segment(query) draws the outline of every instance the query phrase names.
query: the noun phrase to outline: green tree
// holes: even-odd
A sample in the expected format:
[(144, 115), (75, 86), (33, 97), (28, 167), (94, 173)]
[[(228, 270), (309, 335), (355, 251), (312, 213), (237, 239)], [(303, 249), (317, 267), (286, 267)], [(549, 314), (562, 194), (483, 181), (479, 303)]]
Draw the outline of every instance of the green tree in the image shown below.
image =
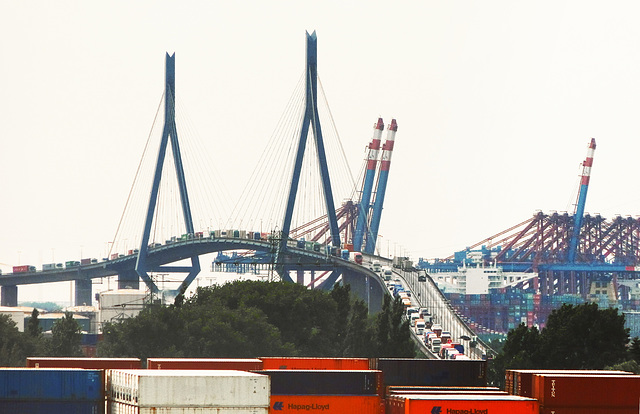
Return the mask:
[(638, 337), (634, 337), (630, 344), (629, 351), (631, 359), (635, 360), (636, 362), (640, 363), (640, 338)]
[(346, 353), (347, 343), (347, 338), (352, 327), (350, 324), (350, 315), (352, 311), (352, 300), (350, 296), (350, 285), (343, 286), (339, 285), (335, 285), (330, 293), (331, 298), (335, 301), (337, 306), (336, 325), (337, 330), (336, 333), (336, 342), (342, 354)]
[(376, 356), (375, 336), (374, 327), (369, 318), (368, 313), (368, 309), (363, 300), (357, 300), (352, 304), (346, 334), (344, 350), (342, 355), (346, 357), (372, 357)]
[(541, 367), (551, 369), (602, 369), (606, 366), (615, 364), (624, 361), (626, 354), (626, 346), (629, 340), (629, 330), (624, 327), (624, 315), (614, 308), (600, 309), (596, 303), (586, 303), (578, 306), (565, 304), (560, 308), (553, 311), (548, 318), (546, 326), (542, 332), (539, 350)]
[(98, 349), (99, 356), (122, 357), (245, 357), (268, 356), (414, 356), (415, 352), (407, 322), (403, 320), (404, 309), (400, 301), (392, 304), (387, 298), (387, 313), (381, 320), (387, 321), (379, 327), (389, 333), (384, 340), (385, 355), (379, 354), (378, 332), (364, 302), (352, 299), (349, 287), (337, 287), (329, 293), (290, 283), (242, 281), (219, 286), (198, 289), (193, 297), (183, 301), (180, 306), (148, 306), (137, 317), (103, 326), (104, 338)]
[(504, 387), (505, 375), (505, 369), (533, 369), (540, 366), (539, 354), (538, 349), (540, 342), (540, 333), (536, 327), (529, 328), (524, 324), (520, 324), (518, 327), (509, 331), (506, 341), (498, 355), (490, 362), (488, 376), (488, 380), (493, 386)]
[(601, 369), (624, 362), (628, 355), (626, 348), (629, 338), (629, 330), (624, 327), (624, 315), (619, 313), (617, 309), (599, 309), (596, 303), (586, 303), (578, 306), (565, 304), (560, 308), (553, 311), (548, 317), (546, 327), (540, 332), (534, 327), (529, 329), (523, 324), (510, 331), (502, 350), (490, 365), (490, 380), (493, 385), (500, 386), (504, 383), (504, 369)]
[(32, 312), (31, 317), (28, 322), (26, 329), (26, 332), (32, 337), (36, 338), (40, 338), (42, 334), (42, 329), (39, 323), (39, 312), (37, 308), (34, 308)]
[(9, 315), (0, 315), (0, 366), (9, 367), (14, 367), (25, 366), (26, 358), (30, 353), (30, 346), (24, 334), (20, 332), (16, 324)]
[(624, 362), (610, 366), (606, 367), (606, 369), (611, 370), (615, 370), (631, 372), (640, 375), (640, 364), (634, 360), (629, 360)]
[(381, 311), (376, 318), (376, 355), (379, 357), (414, 357), (416, 353), (411, 337), (409, 321), (404, 318), (404, 306), (399, 297), (395, 298), (392, 302), (389, 296), (385, 294)]
[(70, 312), (65, 312), (64, 317), (58, 320), (53, 324), (52, 331), (52, 335), (50, 343), (50, 350), (49, 352), (51, 356), (67, 357), (82, 356), (81, 343), (81, 327), (75, 320)]

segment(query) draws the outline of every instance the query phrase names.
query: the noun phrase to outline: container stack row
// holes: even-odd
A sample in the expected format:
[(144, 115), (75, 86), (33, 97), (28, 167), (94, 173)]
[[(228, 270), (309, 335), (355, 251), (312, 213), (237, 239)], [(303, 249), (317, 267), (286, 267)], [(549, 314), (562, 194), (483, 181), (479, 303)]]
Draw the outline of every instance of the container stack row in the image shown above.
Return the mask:
[[(149, 358), (146, 362), (146, 369), (142, 369), (142, 361), (135, 358), (34, 358), (27, 359), (28, 372), (38, 375), (52, 367), (64, 371), (91, 372), (97, 377), (96, 384), (100, 391), (92, 406), (84, 410), (64, 410), (59, 412), (102, 414), (134, 414), (157, 413), (203, 414), (212, 413), (256, 414), (271, 412), (275, 414), (298, 413), (302, 411), (320, 411), (324, 414), (342, 413), (383, 414), (387, 408), (389, 389), (395, 386), (414, 387), (486, 387), (487, 361), (470, 361), (405, 359), (270, 357), (251, 359), (191, 358)], [(29, 413), (56, 412), (49, 410), (19, 411)]]
[(105, 398), (102, 371), (98, 370), (72, 369), (62, 368), (37, 369), (23, 368), (0, 368), (0, 413), (19, 413), (23, 414), (38, 413), (64, 413), (69, 414), (102, 413), (104, 409)]
[(640, 410), (640, 376), (628, 372), (620, 371), (559, 370), (558, 370), (506, 370), (506, 389), (510, 394), (530, 397), (539, 401), (541, 414), (602, 414), (606, 413), (619, 414), (637, 414)]

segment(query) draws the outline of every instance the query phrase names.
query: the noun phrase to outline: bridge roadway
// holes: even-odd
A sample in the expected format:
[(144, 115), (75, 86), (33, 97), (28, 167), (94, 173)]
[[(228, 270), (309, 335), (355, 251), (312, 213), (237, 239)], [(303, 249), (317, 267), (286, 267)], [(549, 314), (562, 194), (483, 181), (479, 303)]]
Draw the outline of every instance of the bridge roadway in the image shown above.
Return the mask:
[[(477, 335), (466, 323), (455, 310), (430, 276), (423, 271), (407, 271), (397, 269), (393, 270), (401, 276), (405, 286), (408, 286), (412, 293), (411, 300), (417, 303), (417, 306), (424, 307), (428, 309), (434, 319), (434, 323), (438, 323), (443, 327), (443, 331), (449, 331), (453, 340), (459, 340), (465, 346), (465, 354), (472, 359), (486, 359), (488, 356), (496, 353), (485, 342), (478, 338), (476, 346), (472, 349), (469, 345), (471, 341), (463, 338), (472, 338)], [(417, 343), (421, 343), (420, 349), (429, 357), (437, 358), (423, 343), (422, 337), (415, 335), (415, 331), (412, 330), (414, 339)], [(426, 275), (426, 281), (422, 282), (418, 282), (418, 277), (421, 272)]]
[[(22, 285), (68, 281), (75, 281), (75, 300), (76, 304), (91, 303), (92, 299), (91, 288), (91, 279), (119, 275), (119, 288), (129, 287), (138, 288), (139, 279), (135, 271), (137, 253), (110, 260), (105, 260), (95, 263), (70, 267), (0, 275), (1, 306), (17, 306), (17, 286)], [(351, 284), (353, 292), (368, 303), (372, 313), (378, 312), (381, 308), (383, 294), (387, 289), (379, 275), (363, 266), (325, 253), (288, 246), (288, 252), (283, 257), (285, 262), (284, 271), (327, 271), (340, 270), (345, 282)], [(163, 266), (199, 255), (221, 251), (238, 250), (251, 250), (273, 252), (276, 246), (272, 241), (241, 238), (211, 237), (185, 239), (149, 248), (147, 262), (151, 271), (163, 271)], [(169, 266), (174, 271), (189, 272), (189, 267)]]
[[(68, 281), (76, 281), (76, 304), (92, 303), (91, 279), (104, 277), (125, 275), (124, 280), (118, 284), (133, 283), (136, 289), (140, 280), (134, 270), (137, 259), (137, 253), (90, 264), (70, 267), (0, 275), (0, 284), (2, 296), (1, 306), (17, 306), (17, 286), (22, 285)], [(338, 270), (342, 272), (343, 283), (351, 285), (352, 292), (368, 304), (370, 313), (380, 312), (384, 294), (391, 294), (385, 283), (379, 274), (369, 269), (368, 263), (375, 259), (386, 265), (391, 266), (391, 261), (383, 257), (365, 256), (365, 266), (320, 252), (289, 246), (285, 259), (285, 271), (307, 270), (326, 271)], [(240, 238), (207, 237), (182, 240), (150, 248), (147, 261), (152, 269), (158, 269), (162, 266), (192, 257), (220, 251), (239, 250), (273, 251), (275, 245), (271, 241)], [(413, 293), (412, 300), (417, 306), (426, 307), (435, 317), (435, 322), (441, 324), (444, 330), (449, 330), (455, 340), (464, 336), (471, 338), (476, 335), (454, 310), (428, 274), (426, 282), (418, 282), (418, 272), (395, 269)], [(478, 345), (467, 355), (474, 359), (480, 359), (493, 351), (479, 339)], [(414, 333), (414, 340), (423, 353), (431, 358), (437, 358)], [(182, 271), (189, 272), (186, 266)], [(181, 270), (178, 265), (174, 270)]]

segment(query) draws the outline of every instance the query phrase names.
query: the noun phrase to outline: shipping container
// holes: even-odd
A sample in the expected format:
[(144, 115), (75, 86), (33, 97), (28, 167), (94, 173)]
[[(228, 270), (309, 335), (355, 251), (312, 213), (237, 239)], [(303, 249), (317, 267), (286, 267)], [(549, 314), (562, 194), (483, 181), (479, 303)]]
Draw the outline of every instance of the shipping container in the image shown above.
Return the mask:
[(0, 399), (0, 413), (13, 414), (103, 414), (105, 411), (105, 405), (104, 400), (94, 401), (6, 401)]
[(377, 369), (382, 371), (385, 385), (390, 386), (395, 385), (418, 386), (462, 386), (485, 387), (487, 383), (487, 361), (471, 360), (404, 359), (382, 358), (378, 359), (372, 358), (370, 362), (370, 369)]
[(507, 414), (539, 414), (539, 403), (534, 399), (509, 395), (492, 395), (488, 396), (480, 395), (475, 396), (459, 395), (397, 395), (386, 398), (386, 414), (424, 414), (433, 413), (444, 414), (448, 413)]
[(555, 407), (618, 408), (634, 408), (638, 409), (640, 400), (640, 375), (572, 375), (550, 374), (536, 374), (534, 378), (533, 397), (539, 400), (541, 405), (546, 408)]
[(511, 394), (527, 397), (533, 397), (533, 376), (536, 374), (550, 374), (573, 375), (632, 375), (633, 373), (624, 371), (602, 370), (524, 370), (512, 369), (505, 372), (506, 385), (506, 391)]
[(427, 393), (432, 391), (436, 391), (440, 392), (443, 391), (451, 393), (449, 394), (454, 394), (461, 391), (479, 391), (494, 392), (498, 391), (503, 392), (497, 387), (457, 387), (435, 386), (387, 386), (386, 389), (386, 394), (398, 394), (406, 392), (422, 392)]
[(88, 358), (66, 357), (27, 357), (25, 366), (33, 368), (72, 368), (95, 369), (142, 369), (142, 364), (140, 358)]
[(42, 269), (43, 271), (54, 270), (56, 269), (56, 265), (57, 264), (53, 263), (42, 264)]
[(108, 414), (269, 414), (269, 407), (142, 407), (130, 405), (119, 402), (109, 402)]
[(259, 359), (234, 359), (212, 358), (147, 358), (147, 369), (157, 369), (208, 370), (238, 370), (242, 371), (263, 370), (263, 362)]
[(91, 263), (91, 258), (84, 258), (86, 259), (81, 259), (80, 262), (81, 265), (90, 265)]
[(344, 414), (380, 414), (383, 410), (383, 401), (380, 396), (328, 395), (272, 395), (270, 408), (269, 412), (274, 414), (301, 413)]
[(27, 265), (22, 265), (18, 266), (13, 266), (13, 273), (24, 273), (34, 271), (36, 270), (35, 266)]
[(263, 369), (267, 370), (276, 369), (314, 370), (369, 370), (369, 358), (323, 358), (301, 357), (260, 357), (263, 363)]
[(15, 400), (32, 401), (36, 400), (45, 401), (104, 401), (104, 389), (101, 371), (97, 370), (46, 368), (37, 369), (31, 368), (0, 368), (0, 400), (8, 401)]
[(338, 370), (263, 370), (254, 372), (267, 375), (271, 378), (271, 395), (278, 395), (378, 395), (382, 396), (384, 392), (381, 371), (363, 370), (356, 371)]
[(107, 370), (108, 396), (110, 402), (118, 402), (141, 407), (268, 407), (270, 385), (269, 376), (246, 372), (226, 370)]
[(472, 395), (476, 394), (489, 395), (509, 395), (505, 392), (495, 387), (394, 387), (386, 387), (386, 396), (397, 395), (418, 395), (422, 394), (427, 395), (443, 394), (452, 395), (465, 395), (469, 394)]
[(573, 407), (554, 407), (552, 408), (540, 407), (540, 414), (639, 414), (639, 408), (595, 408)]

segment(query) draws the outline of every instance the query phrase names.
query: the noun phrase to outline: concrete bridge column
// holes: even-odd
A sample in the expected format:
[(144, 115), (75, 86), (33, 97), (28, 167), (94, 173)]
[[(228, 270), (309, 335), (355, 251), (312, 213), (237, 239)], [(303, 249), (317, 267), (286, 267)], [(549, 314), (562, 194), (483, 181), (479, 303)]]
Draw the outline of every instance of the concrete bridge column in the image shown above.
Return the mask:
[(16, 307), (18, 305), (17, 294), (17, 285), (5, 285), (0, 288), (0, 306)]
[(133, 270), (128, 270), (118, 274), (118, 289), (131, 289), (138, 290), (139, 288), (140, 280), (138, 274)]
[(297, 270), (297, 284), (304, 285), (304, 271), (302, 270)]
[(75, 279), (75, 306), (91, 306), (92, 302), (92, 283), (91, 279)]
[(352, 272), (344, 272), (342, 276), (343, 282), (344, 285), (349, 284), (353, 295), (362, 300), (368, 305), (370, 315), (380, 312), (382, 308), (383, 296), (385, 293), (379, 283), (374, 279), (364, 275)]

